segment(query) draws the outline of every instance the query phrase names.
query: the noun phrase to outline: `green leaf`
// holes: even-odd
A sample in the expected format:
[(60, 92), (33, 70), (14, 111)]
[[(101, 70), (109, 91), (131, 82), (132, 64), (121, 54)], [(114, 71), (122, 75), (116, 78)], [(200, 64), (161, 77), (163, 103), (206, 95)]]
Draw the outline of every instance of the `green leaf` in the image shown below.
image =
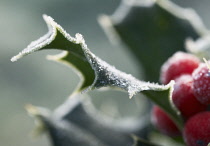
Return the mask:
[(60, 49), (65, 51), (58, 55), (49, 57), (48, 58), (73, 66), (78, 70), (83, 77), (83, 80), (75, 91), (76, 92), (82, 91), (86, 91), (91, 89), (105, 87), (111, 87), (124, 90), (128, 92), (130, 98), (136, 94), (140, 92), (144, 93), (149, 98), (168, 112), (169, 116), (171, 116), (175, 121), (180, 129), (182, 128), (182, 123), (178, 115), (176, 110), (170, 102), (171, 95), (173, 88), (174, 83), (173, 81), (166, 85), (160, 85), (152, 83), (141, 81), (135, 78), (129, 74), (127, 74), (118, 70), (114, 67), (102, 60), (91, 52), (87, 47), (83, 38), (81, 34), (76, 34), (75, 38), (70, 36), (63, 28), (54, 21), (51, 17), (44, 15), (44, 19), (47, 24), (49, 29), (48, 33), (36, 41), (32, 42), (29, 46), (17, 55), (10, 60), (15, 61), (24, 56), (31, 53), (39, 50), (48, 49)]
[(161, 145), (155, 144), (140, 138), (134, 135), (132, 135), (132, 136), (134, 140), (134, 145), (132, 146), (159, 146)]
[(150, 131), (148, 138), (150, 142), (155, 143), (159, 145), (168, 146), (184, 146), (186, 145), (183, 140), (183, 137), (182, 136), (174, 137), (170, 137), (161, 133), (160, 132), (155, 130), (156, 131)]
[[(107, 119), (100, 115), (99, 119), (97, 112), (92, 107), (88, 106), (88, 102), (86, 101), (88, 97), (82, 98), (82, 95), (78, 94), (74, 94), (69, 98), (60, 106), (53, 112), (51, 112), (47, 109), (30, 105), (26, 107), (27, 110), (30, 115), (35, 118), (37, 126), (39, 126), (38, 132), (45, 130), (49, 135), (51, 142), (53, 146), (111, 146), (109, 145), (116, 146), (126, 146), (124, 145), (130, 146), (134, 143), (132, 138), (129, 132), (134, 133), (138, 132), (142, 130), (142, 126), (137, 126), (134, 128), (129, 128), (133, 126), (127, 124), (123, 124), (123, 127), (128, 127), (128, 130), (122, 130), (122, 128), (119, 128), (120, 123), (118, 121), (117, 125), (113, 123), (108, 124)], [(134, 124), (132, 121), (128, 124)]]
[(129, 50), (139, 62), (145, 72), (145, 79), (156, 82), (159, 81), (159, 74), (160, 68), (165, 61), (177, 51), (181, 50), (185, 50), (185, 39), (189, 37), (193, 39), (197, 38), (201, 35), (205, 35), (209, 33), (209, 31), (204, 25), (200, 18), (193, 9), (187, 8), (182, 8), (174, 4), (168, 0), (150, 0), (134, 1), (130, 2), (123, 0), (121, 4), (112, 16), (102, 15), (99, 18), (99, 22), (103, 28), (109, 39), (112, 43), (117, 44), (125, 44)]

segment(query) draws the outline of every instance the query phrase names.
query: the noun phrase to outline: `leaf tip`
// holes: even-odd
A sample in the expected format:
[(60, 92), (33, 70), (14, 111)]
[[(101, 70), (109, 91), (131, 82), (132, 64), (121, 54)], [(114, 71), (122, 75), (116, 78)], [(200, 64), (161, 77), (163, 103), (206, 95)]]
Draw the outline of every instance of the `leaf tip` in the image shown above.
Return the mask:
[(30, 114), (28, 115), (38, 115), (39, 111), (40, 110), (36, 109), (38, 108), (30, 104), (29, 104), (25, 105), (25, 107), (26, 111)]
[(15, 56), (11, 58), (11, 62), (14, 62), (18, 60), (19, 59)]
[(42, 134), (43, 132), (44, 134), (45, 129), (44, 131), (45, 127), (44, 129), (44, 124), (40, 118), (40, 112), (38, 108), (37, 107), (30, 104), (26, 104), (28, 105), (25, 105), (25, 108), (29, 115), (30, 116), (34, 118), (35, 118), (36, 129), (35, 127), (34, 129), (31, 134), (32, 134), (33, 137), (37, 137), (37, 136)]
[(48, 117), (50, 115), (50, 111), (47, 109), (40, 107), (35, 106), (30, 104), (26, 104), (28, 105), (25, 105), (25, 108), (29, 115), (33, 117), (41, 118), (44, 117)]
[(23, 55), (22, 53), (17, 54), (19, 55), (14, 56), (11, 58), (11, 62), (15, 62), (20, 59)]
[(25, 108), (29, 115), (35, 119), (35, 122), (36, 126), (32, 132), (32, 136), (35, 137), (39, 136), (45, 132), (46, 130), (46, 125), (45, 120), (44, 122), (45, 117), (49, 115), (49, 111), (47, 111), (47, 109), (42, 108), (34, 106), (30, 104), (26, 104), (28, 105), (25, 105)]
[(170, 98), (172, 98), (172, 94), (174, 89), (175, 81), (173, 80), (171, 80), (166, 86), (171, 89), (169, 89), (170, 91), (169, 90), (170, 95)]
[(85, 41), (82, 34), (78, 33), (76, 33), (75, 37), (78, 44), (85, 44)]
[(131, 98), (137, 93), (133, 92), (128, 92), (129, 94), (129, 99), (133, 99)]
[(44, 14), (42, 15), (43, 19), (47, 19), (47, 17), (50, 17), (48, 15)]
[(48, 22), (54, 22), (54, 19), (51, 17), (45, 14), (42, 15), (42, 16), (45, 21)]
[(168, 85), (173, 87), (175, 85), (175, 81), (173, 80), (171, 80)]

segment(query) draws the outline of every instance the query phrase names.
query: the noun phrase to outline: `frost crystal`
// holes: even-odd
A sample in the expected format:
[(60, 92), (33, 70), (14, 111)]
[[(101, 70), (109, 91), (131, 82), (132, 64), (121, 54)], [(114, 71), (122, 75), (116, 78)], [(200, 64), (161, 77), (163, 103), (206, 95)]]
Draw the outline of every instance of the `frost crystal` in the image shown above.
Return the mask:
[[(152, 100), (158, 104), (162, 105), (164, 103), (163, 109), (170, 111), (171, 116), (175, 119), (179, 120), (169, 101), (171, 97), (172, 92), (174, 83), (173, 81), (166, 85), (160, 85), (152, 83), (141, 81), (137, 79), (130, 75), (118, 70), (104, 61), (99, 58), (91, 52), (88, 48), (82, 35), (78, 33), (73, 38), (58, 24), (50, 17), (45, 15), (43, 17), (47, 24), (49, 29), (48, 33), (39, 39), (33, 42), (29, 45), (24, 50), (10, 60), (15, 61), (22, 57), (31, 53), (39, 50), (50, 49), (57, 49), (64, 50), (64, 52), (60, 54), (53, 56), (48, 56), (48, 59), (57, 61), (65, 64), (72, 67), (77, 70), (81, 78), (81, 82), (78, 87), (73, 94), (77, 94), (83, 91), (88, 91), (86, 90), (91, 89), (105, 87), (115, 87), (119, 88), (128, 92), (130, 98), (136, 94), (142, 91), (149, 91), (144, 93)], [(159, 100), (155, 100), (156, 96), (161, 96), (157, 99)], [(163, 91), (161, 92), (153, 92), (155, 91)]]
[[(89, 88), (93, 88), (108, 87), (108, 86), (121, 88), (122, 89), (128, 91), (130, 98), (137, 93), (146, 90), (155, 90), (160, 91), (167, 90), (171, 85), (166, 86), (154, 84), (152, 83), (140, 81), (129, 74), (127, 74), (118, 70), (114, 67), (110, 65), (96, 56), (88, 49), (84, 39), (82, 35), (78, 33), (75, 36), (75, 38), (71, 37), (61, 26), (54, 21), (51, 17), (44, 15), (43, 17), (47, 24), (49, 29), (48, 33), (39, 39), (35, 41), (34, 41), (30, 44), (21, 52), (17, 55), (12, 58), (11, 61), (15, 61), (26, 55), (39, 50), (41, 49), (45, 49), (47, 45), (51, 45), (56, 39), (58, 33), (61, 33), (64, 37), (67, 40), (71, 43), (80, 45), (80, 48), (76, 48), (81, 50), (77, 50), (73, 51), (75, 53), (87, 61), (88, 61), (95, 73), (95, 79), (92, 84)], [(53, 60), (61, 60), (66, 57), (68, 53), (64, 51), (64, 53), (54, 56), (47, 57), (50, 59)], [(71, 52), (72, 49), (66, 50), (70, 52)], [(83, 52), (82, 54), (81, 51)]]

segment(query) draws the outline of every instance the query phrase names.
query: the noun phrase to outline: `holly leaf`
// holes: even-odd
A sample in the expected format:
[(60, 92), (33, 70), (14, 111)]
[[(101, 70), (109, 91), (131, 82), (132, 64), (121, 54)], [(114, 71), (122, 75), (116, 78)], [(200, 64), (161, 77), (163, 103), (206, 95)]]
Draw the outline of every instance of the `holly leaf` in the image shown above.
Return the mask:
[(171, 102), (171, 96), (173, 88), (174, 80), (167, 85), (161, 85), (153, 83), (138, 80), (131, 75), (118, 70), (114, 67), (102, 60), (91, 52), (88, 48), (81, 34), (76, 34), (75, 37), (70, 36), (63, 28), (54, 21), (51, 17), (44, 15), (44, 19), (47, 24), (49, 29), (48, 33), (39, 39), (33, 42), (26, 48), (17, 55), (12, 58), (11, 61), (15, 61), (19, 59), (24, 56), (36, 51), (47, 49), (60, 49), (65, 51), (60, 54), (53, 56), (47, 57), (53, 60), (55, 60), (66, 64), (75, 67), (79, 73), (82, 77), (81, 83), (80, 83), (75, 91), (75, 93), (83, 92), (97, 88), (106, 87), (111, 87), (115, 89), (120, 89), (128, 92), (130, 98), (136, 94), (141, 92), (166, 111), (167, 111), (169, 115), (177, 124), (181, 130), (182, 124), (181, 120), (177, 112), (178, 112), (173, 106)]
[[(126, 124), (121, 121), (117, 123), (118, 125), (116, 126), (116, 123), (107, 122), (106, 118), (102, 116), (97, 114), (95, 110), (90, 106), (87, 100), (88, 97), (83, 97), (79, 94), (74, 94), (69, 98), (60, 106), (53, 112), (52, 112), (47, 109), (30, 105), (26, 106), (26, 108), (29, 114), (30, 115), (35, 118), (37, 125), (37, 130), (43, 132), (47, 132), (50, 138), (52, 146), (105, 146), (116, 145), (125, 146), (125, 145), (129, 146), (133, 145), (134, 141), (132, 137), (130, 136), (130, 132), (136, 134), (140, 131), (142, 131), (142, 125), (136, 125), (134, 129), (135, 122), (130, 122)], [(127, 130), (122, 130), (119, 125), (122, 125), (124, 128), (127, 127)]]
[(156, 82), (159, 81), (159, 74), (160, 68), (165, 61), (176, 52), (181, 50), (184, 51), (185, 49), (185, 39), (191, 37), (189, 38), (195, 39), (201, 36), (208, 34), (209, 30), (205, 27), (201, 19), (193, 9), (187, 8), (182, 8), (173, 3), (169, 0), (152, 0), (132, 1), (122, 0), (121, 4), (112, 16), (104, 15), (99, 16), (99, 22), (107, 35), (110, 41), (114, 44), (125, 44), (129, 50), (139, 62), (145, 72), (145, 79), (147, 80)]

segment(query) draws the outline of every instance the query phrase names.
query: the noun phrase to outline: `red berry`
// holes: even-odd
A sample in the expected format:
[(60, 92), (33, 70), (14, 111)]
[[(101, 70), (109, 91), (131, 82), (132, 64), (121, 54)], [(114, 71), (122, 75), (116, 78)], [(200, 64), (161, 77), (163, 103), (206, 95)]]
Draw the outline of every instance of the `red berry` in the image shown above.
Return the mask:
[(201, 63), (198, 68), (194, 71), (192, 75), (193, 77), (193, 82), (194, 94), (198, 101), (199, 100), (201, 103), (206, 104), (210, 104), (210, 72), (206, 64), (202, 63)]
[(162, 109), (157, 106), (154, 106), (152, 110), (151, 120), (153, 124), (158, 130), (164, 134), (165, 134), (172, 137), (178, 136), (180, 135), (180, 131), (179, 130), (175, 124), (170, 118)]
[(210, 141), (210, 112), (208, 111), (200, 113), (199, 113), (190, 118), (186, 123), (184, 129), (183, 134), (185, 141), (187, 145), (188, 146), (207, 146)]
[(176, 82), (173, 93), (172, 98), (173, 102), (178, 109), (180, 110), (181, 114), (185, 120), (192, 116), (193, 115), (199, 112), (204, 111), (207, 109), (207, 105), (202, 104), (197, 100), (193, 94), (193, 89), (192, 87), (193, 79), (191, 75), (183, 75), (181, 76), (175, 80)]
[(177, 52), (165, 62), (161, 68), (161, 72), (160, 77), (161, 75), (160, 79), (161, 83), (166, 84), (170, 82), (170, 80), (173, 80), (179, 76), (183, 74), (190, 74), (198, 67), (199, 63), (199, 59), (193, 55), (182, 52)]

